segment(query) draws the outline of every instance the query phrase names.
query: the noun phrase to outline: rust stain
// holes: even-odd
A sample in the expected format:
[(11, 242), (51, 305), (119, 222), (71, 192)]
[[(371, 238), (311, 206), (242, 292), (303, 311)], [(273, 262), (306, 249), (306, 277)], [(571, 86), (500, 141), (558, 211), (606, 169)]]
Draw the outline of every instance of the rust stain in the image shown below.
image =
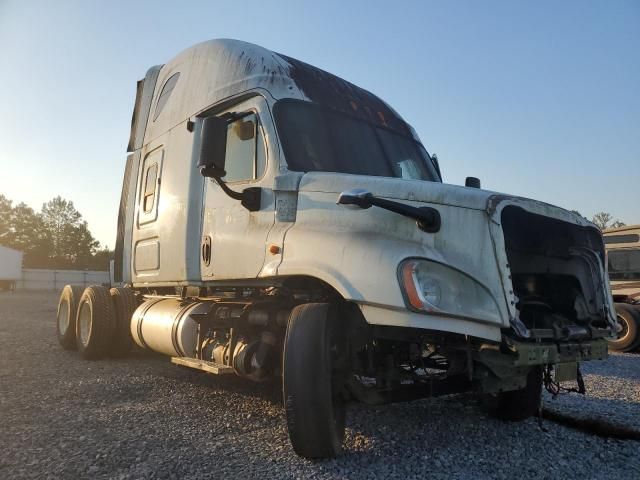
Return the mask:
[[(412, 136), (411, 130), (404, 120), (382, 100), (372, 93), (334, 75), (306, 63), (281, 54), (278, 55), (291, 65), (288, 74), (304, 94), (312, 101), (342, 112), (357, 116), (371, 123), (389, 128), (405, 135)], [(358, 107), (354, 109), (354, 103)]]

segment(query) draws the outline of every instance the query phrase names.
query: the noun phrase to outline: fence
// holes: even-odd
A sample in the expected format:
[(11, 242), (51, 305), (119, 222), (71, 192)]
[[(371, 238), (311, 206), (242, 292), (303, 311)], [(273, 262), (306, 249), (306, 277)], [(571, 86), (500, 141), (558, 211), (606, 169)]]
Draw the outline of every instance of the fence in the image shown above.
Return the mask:
[(109, 271), (56, 270), (34, 269), (23, 269), (21, 278), (16, 283), (16, 289), (35, 290), (60, 290), (67, 284), (79, 285), (84, 286), (99, 284), (109, 285), (110, 281)]

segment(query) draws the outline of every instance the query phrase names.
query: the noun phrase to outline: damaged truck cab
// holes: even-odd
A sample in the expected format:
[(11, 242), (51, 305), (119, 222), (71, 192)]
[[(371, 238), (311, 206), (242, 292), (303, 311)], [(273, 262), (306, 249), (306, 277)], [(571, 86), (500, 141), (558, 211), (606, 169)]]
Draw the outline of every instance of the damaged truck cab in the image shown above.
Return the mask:
[(58, 313), (58, 337), (92, 359), (130, 341), (172, 357), (172, 362), (218, 374), (236, 374), (257, 381), (281, 375), (289, 435), (295, 452), (308, 458), (338, 455), (345, 429), (345, 405), (350, 400), (378, 403), (472, 390), (482, 394), (497, 415), (512, 419), (526, 418), (537, 411), (542, 385), (579, 378), (578, 362), (605, 358), (615, 319), (606, 273), (604, 245), (598, 228), (579, 216), (545, 203), (484, 191), (474, 178), (465, 187), (444, 184), (436, 158), (428, 153), (415, 132), (389, 105), (371, 93), (322, 70), (263, 48), (235, 40), (214, 40), (191, 47), (165, 65), (152, 67), (138, 86), (119, 214), (114, 275), (121, 286), (111, 290), (111, 298), (97, 286), (80, 293), (65, 288)]

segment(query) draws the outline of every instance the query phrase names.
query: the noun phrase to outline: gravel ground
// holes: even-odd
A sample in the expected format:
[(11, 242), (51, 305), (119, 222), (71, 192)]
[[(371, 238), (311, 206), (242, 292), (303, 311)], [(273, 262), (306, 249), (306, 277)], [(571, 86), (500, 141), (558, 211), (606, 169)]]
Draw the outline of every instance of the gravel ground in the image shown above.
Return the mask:
[(593, 362), (582, 365), (587, 395), (559, 395), (554, 399), (545, 391), (545, 405), (547, 409), (570, 415), (575, 418), (600, 419), (614, 425), (621, 425), (632, 428), (640, 432), (640, 354), (635, 352), (630, 354), (613, 354), (604, 362)]
[[(278, 382), (256, 384), (234, 377), (217, 377), (170, 365), (167, 358), (141, 353), (125, 360), (83, 361), (75, 354), (64, 351), (56, 343), (54, 322), (57, 294), (0, 292), (0, 479), (39, 478), (75, 478), (158, 479), (246, 477), (323, 479), (328, 478), (432, 478), (439, 479), (518, 478), (640, 479), (640, 442), (604, 439), (545, 421), (546, 432), (540, 430), (535, 419), (512, 425), (488, 418), (468, 394), (378, 407), (355, 405), (349, 412), (345, 454), (336, 460), (313, 462), (297, 458), (288, 444)], [(583, 365), (589, 395), (546, 399), (546, 406), (562, 412), (601, 417), (640, 427), (640, 354), (614, 355), (607, 361)]]

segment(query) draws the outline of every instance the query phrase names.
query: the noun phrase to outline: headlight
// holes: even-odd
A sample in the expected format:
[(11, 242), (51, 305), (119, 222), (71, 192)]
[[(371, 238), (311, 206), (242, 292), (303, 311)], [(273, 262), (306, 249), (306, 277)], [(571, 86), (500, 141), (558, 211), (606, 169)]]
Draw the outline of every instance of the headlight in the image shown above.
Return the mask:
[(401, 263), (399, 271), (400, 281), (408, 304), (414, 309), (421, 311), (467, 317), (494, 322), (500, 322), (501, 318), (497, 304), (488, 289), (468, 275), (460, 271), (436, 262), (420, 259), (410, 259)]

